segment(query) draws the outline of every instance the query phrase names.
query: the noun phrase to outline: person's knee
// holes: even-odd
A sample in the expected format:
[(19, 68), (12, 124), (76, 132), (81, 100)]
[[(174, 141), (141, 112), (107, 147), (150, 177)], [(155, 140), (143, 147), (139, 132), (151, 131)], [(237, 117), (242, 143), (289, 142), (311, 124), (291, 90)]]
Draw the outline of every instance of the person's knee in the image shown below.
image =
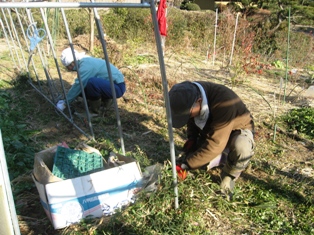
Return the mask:
[(233, 148), (239, 157), (240, 156), (246, 156), (253, 155), (254, 144), (253, 135), (249, 130), (243, 130), (240, 135), (238, 135), (234, 142), (234, 144)]
[(234, 149), (238, 156), (242, 156), (241, 155), (245, 156), (250, 155), (253, 149), (253, 147), (251, 141), (249, 139), (242, 136), (239, 136), (236, 140), (234, 144)]
[(117, 92), (116, 93), (116, 97), (117, 99), (122, 97), (123, 95), (123, 93)]
[(228, 170), (227, 172), (230, 171), (240, 172), (245, 169), (253, 155), (254, 155), (254, 143), (253, 136), (250, 132), (246, 133), (246, 131), (242, 131), (240, 135), (239, 135), (234, 139), (233, 143), (230, 147), (230, 152), (228, 156), (227, 166)]
[(126, 88), (125, 83), (119, 83), (121, 84), (117, 84), (116, 87), (116, 98), (121, 98), (124, 94), (126, 90)]

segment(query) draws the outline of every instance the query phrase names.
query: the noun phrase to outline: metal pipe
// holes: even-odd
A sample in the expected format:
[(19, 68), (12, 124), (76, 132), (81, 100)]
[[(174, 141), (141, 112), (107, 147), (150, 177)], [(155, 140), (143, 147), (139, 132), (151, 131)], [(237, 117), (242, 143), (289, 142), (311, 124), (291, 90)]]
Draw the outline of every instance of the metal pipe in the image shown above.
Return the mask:
[[(42, 50), (41, 49), (39, 44), (36, 45), (38, 52), (38, 54), (40, 58), (43, 68), (47, 81), (50, 93), (52, 100), (55, 100), (54, 95), (52, 91), (52, 80), (50, 78), (49, 72), (48, 72), (46, 63), (45, 63)], [(30, 9), (28, 9), (27, 13), (30, 24), (35, 24), (34, 19), (33, 17)], [(34, 30), (33, 27), (32, 29)], [(34, 31), (33, 33), (35, 33)]]
[(175, 209), (179, 208), (178, 199), (177, 175), (176, 168), (175, 153), (173, 135), (172, 123), (171, 114), (170, 103), (168, 91), (168, 84), (167, 82), (165, 66), (163, 52), (161, 44), (161, 39), (157, 20), (156, 11), (153, 0), (151, 0), (151, 9), (152, 19), (153, 23), (157, 49), (160, 66), (161, 75), (162, 79), (163, 91), (164, 100), (165, 98), (166, 113), (168, 124), (168, 130), (170, 149), (171, 160), (172, 166), (173, 184), (175, 196)]
[[(105, 58), (107, 68), (110, 82), (112, 95), (113, 97), (113, 101), (115, 109), (118, 127), (119, 134), (121, 143), (121, 147), (123, 155), (125, 155), (125, 151), (123, 135), (121, 123), (117, 102), (115, 88), (112, 76), (107, 49), (106, 47), (106, 43), (104, 37), (104, 33), (102, 27), (101, 21), (100, 20), (100, 16), (99, 16), (96, 8), (94, 8), (94, 12), (96, 25), (98, 30), (99, 37), (101, 42)], [(92, 1), (94, 0), (90, 0)]]
[[(72, 42), (65, 16), (64, 12), (64, 8), (150, 8), (151, 12), (158, 55), (161, 75), (162, 80), (163, 92), (165, 102), (167, 119), (171, 161), (172, 165), (172, 171), (173, 183), (175, 198), (175, 206), (176, 210), (179, 206), (178, 201), (177, 173), (176, 171), (175, 152), (173, 134), (171, 114), (170, 103), (168, 91), (168, 86), (165, 67), (163, 52), (157, 19), (155, 5), (153, 0), (148, 0), (148, 2), (136, 3), (93, 3), (95, 2), (87, 3), (77, 3), (45, 2), (22, 2), (17, 3), (11, 2), (0, 3), (0, 8), (24, 8), (28, 9), (33, 8), (60, 8), (63, 16), (66, 29), (68, 36), (71, 49), (73, 54), (74, 51)], [(85, 95), (84, 91), (80, 77), (78, 72), (78, 78), (80, 83), (85, 106), (87, 113), (88, 120), (91, 131), (94, 139), (93, 129), (92, 129)], [(96, 19), (98, 30), (102, 39), (103, 36), (103, 33), (100, 21)], [(86, 135), (83, 131), (70, 120), (68, 118), (63, 112), (59, 112), (67, 119), (80, 131), (85, 135)], [(107, 63), (109, 63), (108, 57), (103, 39), (102, 43)], [(42, 94), (45, 99), (49, 102), (55, 106), (49, 98)], [(74, 56), (74, 61), (77, 67), (78, 64)], [(39, 92), (37, 88), (31, 84), (35, 89), (35, 90)], [(117, 105), (115, 101), (115, 107), (117, 110)], [(120, 127), (120, 122), (118, 119), (118, 124)], [(106, 65), (109, 69), (110, 71), (110, 66)], [(115, 91), (111, 85), (114, 94)], [(69, 105), (67, 100), (66, 98), (67, 105)]]
[[(75, 65), (77, 69), (77, 77), (79, 81), (81, 89), (82, 97), (83, 97), (84, 105), (88, 122), (88, 123), (92, 137), (95, 138), (92, 126), (91, 120), (85, 94), (84, 89), (84, 88), (80, 75), (78, 71), (79, 66), (75, 56), (73, 43), (72, 40), (72, 39), (68, 25), (64, 10), (65, 9), (61, 8), (62, 18), (63, 16), (64, 23), (66, 30), (69, 42), (72, 52), (74, 60)], [(65, 98), (69, 112), (70, 113), (71, 113), (69, 103), (65, 95)]]
[(213, 54), (213, 65), (215, 64), (216, 52), (216, 39), (217, 35), (218, 19), (218, 8), (216, 8), (216, 13), (215, 17), (216, 17), (215, 19), (214, 38)]
[[(23, 31), (23, 26), (20, 16), (20, 14), (18, 10), (19, 9), (15, 9), (16, 14), (21, 30), (22, 34), (24, 38), (25, 44), (27, 41), (26, 36), (24, 30)], [(29, 73), (29, 72), (28, 63), (27, 65), (25, 61), (25, 67), (27, 72)], [(24, 59), (24, 52), (23, 52), (21, 44), (20, 45), (21, 52), (23, 56)]]
[[(9, 23), (8, 22), (5, 14), (4, 9), (1, 9), (3, 16), (4, 20), (6, 24), (9, 35), (13, 45), (12, 47), (15, 53), (18, 63), (18, 66), (16, 63), (16, 67), (19, 67), (20, 69), (21, 65), (21, 64), (19, 56), (17, 52), (16, 47), (13, 36), (12, 35), (12, 34)], [(10, 48), (11, 50), (11, 47)], [(13, 53), (12, 54), (13, 56)]]
[(5, 154), (4, 149), (2, 134), (0, 128), (0, 201), (1, 205), (0, 209), (1, 217), (1, 223), (0, 234), (4, 234), (19, 235), (21, 234), (20, 230), (17, 216), (16, 211), (15, 204), (11, 187), (11, 184), (8, 171), (8, 167)]
[(289, 6), (288, 13), (288, 28), (287, 43), (286, 60), (285, 77), (284, 94), (283, 103), (285, 103), (286, 99), (286, 89), (288, 78), (288, 65), (289, 55), (290, 39), (290, 23), (291, 19), (290, 15), (291, 13), (291, 9)]
[(235, 45), (236, 35), (238, 24), (239, 13), (237, 13), (236, 17), (236, 21), (235, 25), (234, 34), (232, 46), (231, 51), (229, 65), (230, 67), (232, 64), (232, 62), (234, 50)]
[[(21, 53), (24, 64), (25, 67), (26, 65), (26, 61), (23, 50), (22, 49), (22, 48), (19, 37), (17, 32), (16, 27), (11, 27), (13, 28), (13, 32), (15, 36), (17, 42), (19, 46), (20, 52)], [(10, 12), (8, 8), (7, 10), (9, 17), (11, 25), (14, 25), (13, 19), (11, 14), (11, 10)]]
[[(62, 77), (57, 61), (53, 43), (49, 27), (48, 28), (48, 23), (46, 17), (42, 8), (40, 8), (40, 10), (45, 27), (46, 31), (46, 36), (47, 34), (49, 44), (52, 51), (52, 52), (54, 59), (57, 70), (61, 83), (61, 85), (64, 92), (65, 90), (64, 85), (62, 81)], [(54, 100), (55, 104), (58, 101), (59, 95), (58, 93), (57, 96), (57, 100)], [(54, 86), (54, 90), (55, 88), (56, 92), (58, 92), (55, 86)], [(52, 84), (54, 85), (54, 83)]]
[[(41, 85), (39, 81), (38, 74), (36, 69), (35, 64), (32, 57), (30, 53), (30, 49), (31, 48), (27, 47), (27, 51), (29, 52), (28, 56), (29, 55), (28, 63), (26, 65), (26, 70), (28, 73), (30, 79), (30, 75), (29, 66), (30, 60), (32, 63), (32, 64), (34, 71), (40, 90), (42, 90)], [(15, 9), (20, 26), (21, 30), (25, 43), (26, 45), (27, 39), (26, 34), (25, 34), (22, 21), (21, 22), (20, 14), (17, 9)]]
[[(93, 138), (95, 137), (92, 137), (87, 134), (72, 121), (74, 120), (69, 119), (67, 115), (66, 115), (62, 112), (60, 112), (73, 126), (89, 139)], [(39, 90), (38, 89), (34, 84), (30, 83), (31, 86), (40, 94), (51, 104), (57, 109), (56, 104), (55, 104), (45, 95)]]
[(1, 18), (0, 19), (0, 23), (2, 27), (3, 32), (5, 36), (6, 40), (10, 53), (12, 59), (15, 65), (16, 66), (17, 66), (14, 56), (12, 52), (11, 47), (7, 33), (5, 27)]

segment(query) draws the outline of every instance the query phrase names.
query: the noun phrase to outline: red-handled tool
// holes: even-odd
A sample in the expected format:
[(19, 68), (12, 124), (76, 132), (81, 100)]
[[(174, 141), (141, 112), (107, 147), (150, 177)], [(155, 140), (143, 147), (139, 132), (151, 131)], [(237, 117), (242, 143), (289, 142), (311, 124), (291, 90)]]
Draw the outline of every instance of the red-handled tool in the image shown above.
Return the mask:
[(180, 165), (176, 165), (176, 169), (178, 178), (182, 181), (186, 179), (184, 178), (186, 178), (188, 173), (186, 169), (182, 169)]

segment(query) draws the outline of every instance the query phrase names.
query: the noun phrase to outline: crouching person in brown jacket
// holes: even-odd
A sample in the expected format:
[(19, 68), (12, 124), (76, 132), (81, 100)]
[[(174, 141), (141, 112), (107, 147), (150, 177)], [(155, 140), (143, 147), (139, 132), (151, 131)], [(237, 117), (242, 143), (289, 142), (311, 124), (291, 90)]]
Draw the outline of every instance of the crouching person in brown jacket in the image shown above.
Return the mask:
[(183, 147), (184, 155), (176, 160), (176, 164), (184, 168), (192, 170), (206, 166), (208, 170), (217, 166), (222, 165), (221, 182), (220, 186), (222, 191), (229, 199), (232, 195), (235, 181), (245, 169), (254, 153), (253, 150), (255, 145), (253, 137), (254, 127), (253, 119), (248, 109), (236, 93), (227, 87), (222, 85), (204, 81), (192, 82), (187, 81), (174, 85), (169, 92), (172, 120), (172, 126), (175, 128), (180, 128), (187, 125), (187, 140)]

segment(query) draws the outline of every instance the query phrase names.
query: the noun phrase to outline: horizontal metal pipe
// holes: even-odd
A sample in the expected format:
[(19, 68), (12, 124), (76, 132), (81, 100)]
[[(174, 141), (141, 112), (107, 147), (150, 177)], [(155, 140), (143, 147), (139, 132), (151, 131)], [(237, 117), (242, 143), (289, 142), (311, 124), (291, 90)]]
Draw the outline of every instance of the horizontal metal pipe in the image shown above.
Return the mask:
[(76, 2), (68, 2), (64, 3), (58, 2), (1, 2), (0, 4), (0, 8), (149, 8), (150, 6), (149, 2), (137, 3), (100, 3)]

